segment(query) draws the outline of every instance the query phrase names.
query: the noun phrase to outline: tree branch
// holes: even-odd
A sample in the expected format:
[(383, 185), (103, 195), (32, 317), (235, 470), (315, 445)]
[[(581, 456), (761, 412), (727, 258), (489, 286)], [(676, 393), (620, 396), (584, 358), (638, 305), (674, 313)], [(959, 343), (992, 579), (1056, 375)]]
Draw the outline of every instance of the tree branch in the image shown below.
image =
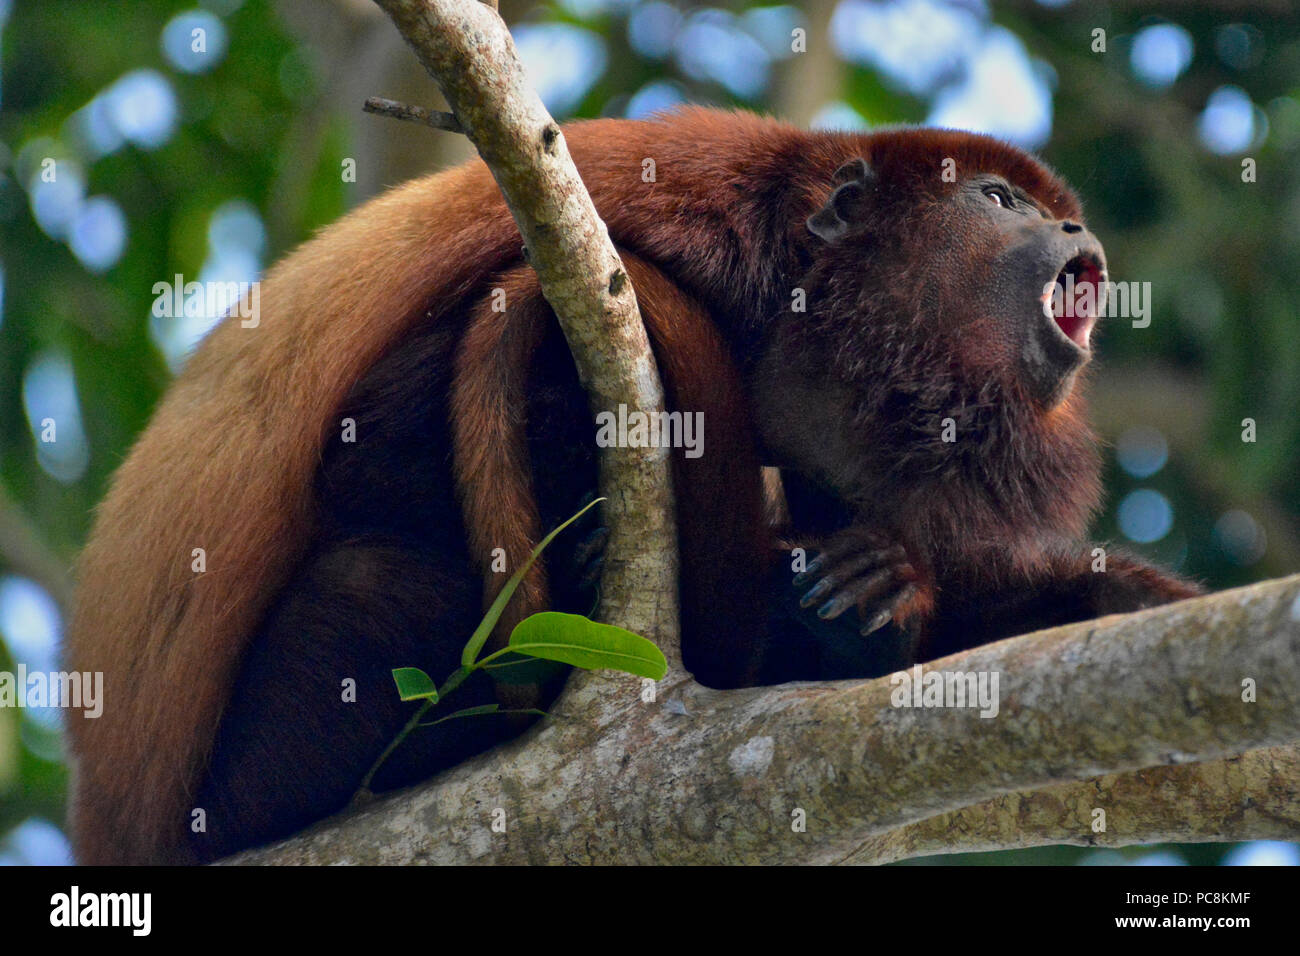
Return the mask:
[(0, 488), (0, 566), (12, 573), (30, 578), (46, 590), (66, 617), (72, 601), (72, 579), (68, 562), (61, 560), (45, 543), (40, 533), (15, 502)]
[[(1300, 838), (1300, 746), (1286, 745), (1203, 763), (1158, 767), (1050, 787), (1040, 791), (1011, 793), (869, 838), (841, 863), (881, 864), (918, 856), (1014, 849), (1053, 844), (1114, 847), (1161, 842), (1220, 842), (1266, 839), (1294, 841)], [(1093, 831), (1095, 809), (1106, 810), (1105, 830)]]
[(461, 133), (465, 132), (456, 117), (451, 113), (403, 103), (381, 97), (371, 96), (363, 103), (363, 111), (396, 119), (420, 123), (442, 131)]
[[(882, 861), (946, 846), (948, 828), (958, 829), (960, 848), (989, 848), (1037, 843), (1108, 842), (1089, 828), (1092, 807), (1106, 808), (1115, 844), (1179, 835), (1210, 839), (1287, 834), (1294, 838), (1295, 743), (1300, 737), (1300, 581), (1299, 575), (1145, 611), (1062, 627), (984, 646), (928, 665), (924, 669), (999, 674), (999, 712), (984, 720), (972, 709), (900, 709), (891, 704), (891, 679), (715, 692), (681, 677), (660, 688), (659, 703), (642, 703), (636, 680), (578, 673), (548, 719), (521, 738), (352, 816), (333, 819), (284, 843), (234, 858), (246, 863), (724, 863)], [(1243, 702), (1242, 681), (1250, 678), (1257, 687), (1257, 702)], [(496, 808), (505, 810), (506, 833), (491, 829)], [(806, 813), (807, 832), (792, 832), (795, 810)], [(1206, 818), (1181, 825), (1176, 816), (1195, 811)], [(1263, 748), (1281, 748), (1232, 761), (1224, 760)]]
[[(492, 7), (472, 0), (378, 0), (442, 91), (461, 125), (496, 178), (522, 235), (528, 257), (559, 320), (594, 411), (616, 410), (619, 405), (650, 412), (663, 410), (663, 393), (630, 281), (568, 153), (563, 134), (526, 81), (508, 30)], [(667, 456), (661, 448), (605, 448), (600, 458), (601, 492), (608, 497), (602, 512), (610, 530), (602, 576), (600, 618), (658, 639), (670, 663), (678, 660), (676, 531)]]

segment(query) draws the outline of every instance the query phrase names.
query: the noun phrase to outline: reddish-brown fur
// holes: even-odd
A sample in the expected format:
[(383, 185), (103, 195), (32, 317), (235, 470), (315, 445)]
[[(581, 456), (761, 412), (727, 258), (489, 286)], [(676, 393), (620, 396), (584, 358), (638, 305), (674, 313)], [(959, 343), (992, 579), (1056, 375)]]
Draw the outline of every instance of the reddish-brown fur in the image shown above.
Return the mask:
[[(70, 727), (75, 765), (72, 819), (78, 857), (85, 862), (143, 862), (174, 858), (178, 848), (160, 842), (193, 794), (246, 640), (307, 545), (313, 528), (311, 490), (324, 432), (353, 382), (425, 312), (427, 302), (453, 303), (475, 283), (485, 260), (505, 262), (519, 247), (495, 185), (480, 167), (465, 167), (442, 174), (435, 190), (417, 182), (386, 195), (348, 217), (273, 269), (262, 287), (260, 326), (250, 330), (228, 321), (213, 333), (169, 392), (98, 510), (96, 528), (79, 562), (80, 595), (65, 651), (71, 668), (104, 673), (106, 709), (102, 719), (74, 721)], [(191, 572), (191, 551), (205, 548), (207, 573)]]
[[(527, 375), (531, 357), (540, 342), (549, 318), (545, 305), (529, 308), (530, 299), (536, 303), (536, 275), (528, 268), (516, 268), (492, 281), (493, 294), (483, 299), (473, 311), (455, 359), (451, 422), (454, 444), (453, 468), (462, 503), (469, 546), (485, 582), (484, 606), (493, 601), (509, 574), (494, 571), (494, 548), (503, 549), (506, 569), (520, 568), (543, 533), (532, 487), (532, 471), (520, 409), (525, 408)], [(498, 640), (534, 610), (546, 606), (545, 562), (535, 563), (504, 612), (496, 632)], [(508, 312), (494, 312), (493, 303), (498, 288), (511, 306)]]
[[(80, 564), (81, 592), (66, 646), (69, 667), (105, 673), (105, 715), (70, 725), (75, 771), (73, 830), (77, 854), (85, 863), (185, 860), (174, 837), (188, 812), (247, 641), (313, 537), (313, 474), (352, 383), (421, 322), (467, 322), (456, 367), (456, 465), (473, 553), (481, 565), (493, 547), (504, 547), (513, 566), (540, 534), (517, 423), (511, 418), (537, 328), (499, 325), (481, 299), (495, 283), (522, 298), (533, 294), (531, 273), (517, 268), (521, 242), (489, 172), (478, 162), (402, 186), (355, 211), (271, 269), (262, 289), (261, 325), (250, 330), (230, 320), (211, 335), (178, 379), (112, 484)], [(760, 505), (758, 471), (738, 376), (719, 368), (719, 356), (748, 354), (767, 317), (782, 307), (809, 254), (804, 219), (826, 198), (833, 170), (849, 157), (955, 158), (960, 168), (1006, 169), (1058, 217), (1077, 215), (1076, 202), (1063, 185), (1022, 153), (989, 139), (934, 131), (888, 131), (860, 135), (810, 134), (754, 116), (690, 110), (655, 122), (593, 121), (566, 128), (567, 144), (612, 235), (623, 248), (666, 381), (682, 408), (705, 409), (729, 427), (709, 432), (711, 466), (684, 462), (677, 473), (683, 514), (721, 509), (716, 526), (683, 525), (687, 611), (738, 585), (724, 563), (729, 552), (753, 551)], [(545, 581), (539, 569), (514, 617), (545, 603)], [(190, 571), (193, 548), (206, 549), (207, 573)], [(656, 159), (656, 183), (642, 182), (642, 159)]]
[[(750, 617), (759, 606), (756, 576), (736, 583), (735, 569), (767, 551), (760, 469), (741, 378), (709, 314), (664, 274), (628, 250), (621, 250), (657, 359), (669, 409), (701, 413), (707, 425), (708, 453), (693, 459), (674, 453), (678, 509), (685, 514), (715, 513), (708, 526), (686, 520), (681, 527), (685, 613), (704, 617), (701, 605), (727, 605), (732, 616)], [(452, 394), (453, 462), (472, 553), (485, 582), (484, 605), (494, 600), (508, 574), (493, 571), (494, 548), (504, 549), (504, 568), (519, 568), (542, 534), (531, 479), (531, 469), (521, 413), (531, 359), (551, 318), (534, 271), (520, 266), (490, 280), (491, 293), (475, 306), (455, 358), (456, 376)], [(548, 604), (544, 559), (536, 563), (495, 629), (500, 640), (517, 622)], [(505, 312), (493, 309), (498, 289), (504, 294)], [(717, 509), (718, 500), (727, 500), (728, 508)], [(756, 620), (751, 633), (761, 632)]]

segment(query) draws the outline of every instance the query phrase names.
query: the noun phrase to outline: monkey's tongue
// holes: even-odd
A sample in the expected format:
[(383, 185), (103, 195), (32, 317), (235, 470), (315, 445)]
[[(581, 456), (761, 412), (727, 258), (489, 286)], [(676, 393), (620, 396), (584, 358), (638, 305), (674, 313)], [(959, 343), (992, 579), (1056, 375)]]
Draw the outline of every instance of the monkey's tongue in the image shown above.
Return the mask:
[(1064, 334), (1082, 349), (1089, 349), (1090, 335), (1099, 314), (1099, 297), (1102, 291), (1100, 266), (1090, 257), (1081, 255), (1071, 259), (1056, 277), (1055, 286), (1045, 296), (1051, 298), (1051, 316)]

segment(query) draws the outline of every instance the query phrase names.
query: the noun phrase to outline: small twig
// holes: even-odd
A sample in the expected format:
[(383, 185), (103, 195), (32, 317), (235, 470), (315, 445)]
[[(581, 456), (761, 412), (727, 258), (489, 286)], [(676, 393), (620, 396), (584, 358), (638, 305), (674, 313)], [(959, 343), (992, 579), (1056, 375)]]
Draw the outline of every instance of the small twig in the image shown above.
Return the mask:
[(0, 569), (30, 578), (44, 588), (66, 616), (70, 612), (72, 601), (72, 585), (69, 563), (61, 559), (48, 545), (37, 527), (4, 491), (0, 488)]
[(414, 730), (419, 727), (424, 716), (433, 706), (461, 684), (473, 671), (472, 667), (463, 666), (457, 669), (435, 693), (432, 697), (424, 700), (408, 721), (370, 767), (360, 783), (352, 801), (353, 805), (362, 805), (372, 797), (371, 784), (375, 775), (391, 755)]
[(456, 133), (464, 134), (464, 129), (454, 114), (450, 113), (402, 103), (381, 97), (368, 97), (363, 106), (363, 111), (407, 121), (416, 122), (441, 130)]
[(424, 715), (435, 704), (435, 699), (425, 699), (398, 734), (387, 746), (367, 771), (351, 801), (352, 806), (362, 806), (372, 800), (374, 795), (371, 789), (371, 784), (375, 775), (388, 758), (419, 725)]

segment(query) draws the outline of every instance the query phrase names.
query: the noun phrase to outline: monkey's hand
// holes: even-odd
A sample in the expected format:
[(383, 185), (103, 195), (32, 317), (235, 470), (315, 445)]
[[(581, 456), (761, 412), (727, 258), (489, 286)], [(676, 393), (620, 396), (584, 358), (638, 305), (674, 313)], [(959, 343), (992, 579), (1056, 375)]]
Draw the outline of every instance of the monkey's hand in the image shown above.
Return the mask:
[(858, 527), (850, 527), (831, 536), (805, 570), (794, 577), (795, 588), (813, 584), (799, 602), (804, 609), (819, 604), (816, 613), (823, 620), (835, 620), (852, 607), (857, 607), (863, 636), (872, 634), (891, 621), (904, 629), (912, 629), (928, 617), (933, 607), (933, 588), (924, 582), (904, 548), (881, 533)]

